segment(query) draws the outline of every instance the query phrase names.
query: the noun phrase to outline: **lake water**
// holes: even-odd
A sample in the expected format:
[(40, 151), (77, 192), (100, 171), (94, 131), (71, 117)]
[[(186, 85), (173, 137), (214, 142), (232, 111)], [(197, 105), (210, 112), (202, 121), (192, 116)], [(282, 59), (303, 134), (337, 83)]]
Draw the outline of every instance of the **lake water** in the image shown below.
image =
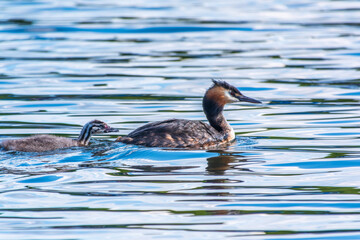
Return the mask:
[(213, 78), (225, 80), (236, 86), (246, 95), (264, 101), (262, 105), (240, 103), (228, 105), (224, 113), (237, 134), (237, 143), (225, 150), (176, 151), (113, 143), (118, 134), (96, 136), (89, 147), (67, 149), (43, 153), (0, 152), (0, 239), (225, 239), (360, 239), (360, 150), (359, 146), (360, 130), (360, 1), (295, 0), (285, 1), (205, 1), (193, 0), (147, 1), (143, 0), (123, 1), (108, 0), (98, 1), (66, 0), (0, 1), (0, 140), (22, 137), (40, 133), (76, 137), (85, 123), (93, 119), (100, 119), (119, 129), (122, 136), (148, 122), (173, 118), (182, 118), (207, 121), (201, 109), (202, 96)]

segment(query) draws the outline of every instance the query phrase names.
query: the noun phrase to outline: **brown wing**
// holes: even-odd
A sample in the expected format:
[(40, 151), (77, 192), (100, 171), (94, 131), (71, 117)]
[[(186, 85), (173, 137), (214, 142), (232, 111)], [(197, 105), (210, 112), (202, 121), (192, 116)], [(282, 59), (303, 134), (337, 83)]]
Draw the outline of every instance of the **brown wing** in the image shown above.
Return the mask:
[(164, 121), (149, 123), (133, 131), (127, 137), (119, 138), (121, 142), (138, 145), (142, 145), (154, 147), (188, 148), (200, 148), (205, 145), (222, 140), (222, 136), (213, 128), (211, 126), (200, 121), (196, 121), (181, 119), (170, 119)]

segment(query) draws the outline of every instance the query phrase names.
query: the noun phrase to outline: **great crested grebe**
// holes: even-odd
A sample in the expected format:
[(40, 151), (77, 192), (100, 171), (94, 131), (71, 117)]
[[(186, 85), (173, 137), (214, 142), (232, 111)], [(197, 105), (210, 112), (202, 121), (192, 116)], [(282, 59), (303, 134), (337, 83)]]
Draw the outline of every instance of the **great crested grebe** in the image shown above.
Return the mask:
[(57, 149), (78, 146), (84, 146), (88, 145), (90, 138), (92, 134), (114, 132), (118, 132), (119, 130), (109, 126), (105, 123), (99, 120), (93, 120), (84, 125), (78, 138), (74, 139), (64, 137), (60, 137), (52, 135), (36, 135), (21, 139), (16, 139), (3, 141), (0, 145), (6, 150), (10, 150), (28, 152), (40, 152), (49, 151)]
[(205, 149), (223, 145), (232, 141), (235, 139), (235, 134), (233, 129), (228, 123), (223, 115), (223, 108), (228, 103), (243, 101), (253, 103), (261, 103), (260, 101), (244, 96), (238, 89), (224, 81), (213, 80), (213, 85), (207, 90), (203, 99), (203, 109), (210, 125), (199, 121), (180, 119), (172, 119), (150, 123), (140, 127), (124, 137), (118, 137), (116, 141), (129, 144), (140, 145), (151, 147), (188, 148), (193, 149)]

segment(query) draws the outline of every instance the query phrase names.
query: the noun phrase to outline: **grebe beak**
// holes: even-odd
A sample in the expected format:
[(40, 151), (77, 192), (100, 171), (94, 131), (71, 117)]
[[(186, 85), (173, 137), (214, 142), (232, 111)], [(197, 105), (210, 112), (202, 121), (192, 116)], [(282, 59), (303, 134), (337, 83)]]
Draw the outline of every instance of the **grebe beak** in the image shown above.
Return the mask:
[(260, 101), (249, 97), (242, 95), (237, 96), (235, 97), (240, 101), (254, 103), (263, 103)]
[(115, 132), (119, 132), (119, 129), (113, 128), (109, 126), (108, 125), (104, 131), (104, 133)]

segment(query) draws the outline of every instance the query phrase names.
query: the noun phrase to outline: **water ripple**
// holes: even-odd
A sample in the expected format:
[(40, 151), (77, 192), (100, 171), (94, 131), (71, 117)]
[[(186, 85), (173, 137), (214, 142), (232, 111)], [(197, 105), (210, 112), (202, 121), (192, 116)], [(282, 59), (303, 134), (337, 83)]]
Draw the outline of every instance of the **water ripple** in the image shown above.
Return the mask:
[[(94, 136), (91, 145), (41, 153), (0, 152), (0, 239), (48, 239), (58, 235), (63, 239), (135, 238), (196, 239), (232, 238), (255, 239), (360, 239), (359, 178), (358, 124), (359, 120), (359, 30), (360, 4), (355, 1), (302, 0), (280, 1), (158, 1), (135, 0), (130, 2), (108, 0), (94, 2), (70, 1), (0, 1), (1, 12), (0, 21), (0, 141), (42, 133), (77, 138), (83, 124), (93, 119), (100, 119), (121, 130), (119, 134)], [(237, 134), (236, 143), (226, 149), (207, 151), (193, 151), (139, 147), (113, 142), (118, 135), (123, 136), (145, 123), (171, 118), (182, 118), (207, 121), (201, 107), (202, 97), (212, 78), (228, 81), (245, 94), (263, 101), (263, 106), (240, 103), (227, 106), (224, 113)]]

